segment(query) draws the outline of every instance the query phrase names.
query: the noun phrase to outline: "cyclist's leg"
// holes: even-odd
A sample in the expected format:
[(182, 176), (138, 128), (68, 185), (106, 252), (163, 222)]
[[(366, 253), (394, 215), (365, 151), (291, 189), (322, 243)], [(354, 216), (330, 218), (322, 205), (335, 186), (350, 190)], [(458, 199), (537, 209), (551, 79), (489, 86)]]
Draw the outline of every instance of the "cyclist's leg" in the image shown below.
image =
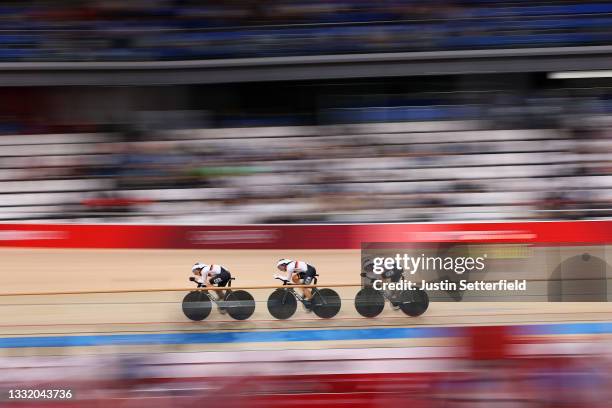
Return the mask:
[[(292, 282), (295, 284), (305, 284), (304, 282), (305, 276), (306, 276), (304, 272), (299, 272), (301, 273), (294, 274), (292, 277)], [(311, 307), (310, 297), (307, 297), (308, 292), (305, 288), (301, 288), (301, 291), (304, 305), (308, 311)]]
[[(220, 274), (213, 278), (212, 283), (216, 285), (218, 287), (226, 287), (229, 282), (231, 278), (231, 275), (227, 270), (223, 269)], [(221, 301), (221, 300), (225, 299), (226, 293), (226, 291), (222, 290), (217, 290), (219, 291), (215, 291), (217, 295), (217, 300)]]
[[(309, 267), (308, 272), (304, 273), (303, 284), (306, 285), (310, 285), (312, 284), (316, 274), (316, 270), (313, 268)], [(308, 288), (304, 288), (303, 290), (304, 298), (310, 301), (312, 298), (312, 289)]]
[(301, 274), (294, 273), (292, 276), (292, 283), (295, 284), (300, 284), (302, 279), (300, 275)]
[[(303, 284), (303, 277), (304, 279), (303, 273), (296, 273), (292, 275), (292, 283), (297, 285), (299, 284)], [(305, 292), (304, 288), (301, 288), (300, 290), (304, 299), (306, 298), (305, 296)]]
[[(393, 307), (396, 308), (396, 304), (395, 299), (396, 295), (394, 290), (389, 289), (385, 289), (383, 290), (385, 298), (388, 299)], [(392, 280), (389, 276), (385, 276), (383, 273), (380, 278), (381, 283), (384, 285), (384, 284), (392, 282)]]

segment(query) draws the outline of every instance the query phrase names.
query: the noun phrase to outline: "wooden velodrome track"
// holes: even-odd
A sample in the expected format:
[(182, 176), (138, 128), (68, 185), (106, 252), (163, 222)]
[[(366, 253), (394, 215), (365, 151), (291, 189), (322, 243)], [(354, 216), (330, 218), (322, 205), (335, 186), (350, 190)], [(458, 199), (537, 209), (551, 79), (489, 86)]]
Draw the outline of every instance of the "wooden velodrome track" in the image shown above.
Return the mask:
[(355, 311), (353, 304), (354, 295), (358, 289), (360, 264), (359, 251), (341, 250), (280, 251), (272, 250), (86, 250), (42, 249), (1, 249), (0, 293), (27, 292), (82, 291), (160, 288), (188, 288), (191, 265), (198, 261), (225, 265), (237, 278), (235, 286), (274, 285), (275, 261), (282, 257), (304, 260), (317, 266), (321, 286), (353, 282), (357, 286), (338, 288), (343, 304), (341, 312), (332, 320), (322, 320), (299, 309), (292, 319), (285, 321), (274, 320), (267, 312), (265, 302), (272, 289), (251, 290), (257, 302), (256, 312), (250, 320), (238, 322), (215, 311), (204, 322), (191, 322), (183, 316), (180, 302), (186, 292), (159, 292), (103, 294), (27, 296), (0, 296), (0, 333), (2, 337), (20, 336), (128, 333), (193, 332), (224, 330), (242, 330), (355, 327), (477, 325), (484, 324), (607, 321), (612, 320), (612, 303), (443, 302), (432, 304), (426, 314), (418, 318), (410, 318), (387, 307), (381, 316), (374, 319), (361, 318)]

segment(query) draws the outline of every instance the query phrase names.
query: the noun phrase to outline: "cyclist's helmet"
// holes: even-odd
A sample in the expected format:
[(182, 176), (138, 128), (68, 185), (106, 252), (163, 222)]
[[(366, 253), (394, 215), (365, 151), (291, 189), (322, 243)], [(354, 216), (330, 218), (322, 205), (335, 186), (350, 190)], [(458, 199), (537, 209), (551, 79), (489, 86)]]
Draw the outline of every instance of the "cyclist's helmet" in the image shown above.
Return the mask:
[(373, 260), (369, 258), (365, 258), (362, 262), (362, 272), (364, 272), (368, 273), (373, 271), (374, 264)]
[(294, 262), (293, 261), (289, 259), (283, 259), (285, 258), (281, 259), (277, 262), (277, 268), (279, 268), (279, 269), (284, 266), (286, 266), (292, 262)]
[(194, 264), (192, 268), (192, 273), (194, 274), (198, 271), (200, 271), (208, 265), (198, 262)]

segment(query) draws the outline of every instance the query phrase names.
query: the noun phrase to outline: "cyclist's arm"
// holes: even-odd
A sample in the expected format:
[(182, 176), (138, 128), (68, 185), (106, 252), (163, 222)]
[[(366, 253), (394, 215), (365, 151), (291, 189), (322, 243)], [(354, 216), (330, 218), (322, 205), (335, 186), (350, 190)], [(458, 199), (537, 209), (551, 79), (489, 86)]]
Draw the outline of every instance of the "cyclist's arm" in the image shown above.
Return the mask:
[(210, 283), (211, 274), (210, 274), (212, 267), (212, 265), (208, 267), (202, 269), (201, 274), (201, 278), (202, 282), (201, 283), (205, 285), (211, 285), (212, 283), (211, 281)]
[(214, 285), (214, 279), (221, 273), (222, 269), (223, 268), (219, 265), (210, 265), (208, 272), (206, 277), (207, 281), (210, 285)]
[(287, 265), (286, 271), (287, 273), (286, 280), (289, 282), (293, 281), (291, 280), (292, 276), (296, 269), (296, 262), (294, 262)]

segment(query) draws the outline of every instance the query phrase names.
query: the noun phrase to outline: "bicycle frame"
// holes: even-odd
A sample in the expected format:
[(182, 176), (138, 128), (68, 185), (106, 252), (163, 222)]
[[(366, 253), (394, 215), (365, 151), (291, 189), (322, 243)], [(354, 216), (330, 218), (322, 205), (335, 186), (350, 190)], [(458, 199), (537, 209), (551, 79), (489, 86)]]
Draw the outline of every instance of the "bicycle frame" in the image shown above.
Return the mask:
[[(288, 287), (284, 288), (287, 292), (291, 293), (296, 299), (297, 300), (303, 304), (305, 304), (305, 298), (301, 295), (296, 292), (294, 288), (291, 288), (292, 284), (282, 279), (278, 279), (284, 282), (283, 286), (287, 286)], [(319, 293), (317, 288), (312, 288), (313, 297), (315, 293)], [(317, 278), (315, 277), (313, 281), (314, 284), (318, 283), (317, 282)]]
[[(390, 293), (394, 291), (388, 289), (386, 290), (381, 290), (377, 291), (380, 292), (385, 300), (387, 301), (391, 301), (393, 296), (393, 295)], [(368, 279), (368, 283), (371, 285), (375, 280), (370, 277), (366, 277), (366, 275), (365, 273), (361, 273), (362, 278), (366, 278)], [(403, 274), (402, 277), (403, 279)]]
[[(284, 288), (285, 290), (296, 298), (296, 300), (301, 301), (299, 302), (304, 303), (305, 300), (304, 297), (297, 293), (294, 288), (286, 287), (288, 288)], [(290, 284), (286, 284), (286, 286), (290, 286)]]
[(382, 290), (380, 291), (383, 296), (385, 300), (390, 301), (392, 301), (391, 300), (393, 296), (389, 292), (389, 290)]
[[(225, 301), (216, 299), (216, 297), (211, 296), (210, 291), (206, 290), (208, 291), (204, 291), (206, 295), (212, 303), (214, 303), (217, 307), (221, 307), (220, 302)], [(236, 278), (232, 277), (229, 281), (227, 285), (227, 289), (223, 289), (226, 291), (226, 295), (231, 292), (231, 284), (234, 279)], [(203, 287), (200, 285), (198, 285), (198, 288)]]

